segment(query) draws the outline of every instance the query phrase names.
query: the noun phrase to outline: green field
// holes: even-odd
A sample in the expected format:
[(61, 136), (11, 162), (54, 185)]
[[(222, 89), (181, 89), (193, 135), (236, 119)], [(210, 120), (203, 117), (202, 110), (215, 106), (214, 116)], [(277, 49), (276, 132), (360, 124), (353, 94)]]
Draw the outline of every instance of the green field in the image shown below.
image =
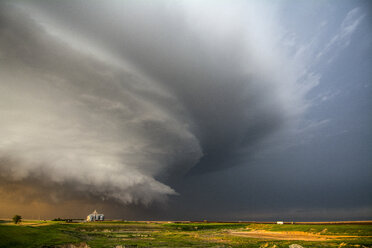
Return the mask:
[(284, 225), (268, 224), (232, 223), (180, 223), (158, 222), (123, 222), (113, 221), (89, 223), (71, 223), (48, 221), (25, 221), (17, 225), (13, 224), (9, 221), (0, 221), (0, 247), (70, 247), (72, 243), (77, 247), (185, 247), (287, 247), (295, 243), (304, 247), (372, 247), (372, 225), (344, 224), (340, 225), (288, 224)]

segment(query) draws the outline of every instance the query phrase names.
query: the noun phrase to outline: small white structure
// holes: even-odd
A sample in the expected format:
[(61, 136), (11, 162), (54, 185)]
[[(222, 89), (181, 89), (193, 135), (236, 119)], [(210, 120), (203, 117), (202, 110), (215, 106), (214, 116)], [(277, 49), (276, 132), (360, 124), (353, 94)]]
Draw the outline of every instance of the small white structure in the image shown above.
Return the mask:
[(276, 224), (283, 225), (285, 223), (282, 221), (277, 221)]
[(95, 209), (93, 213), (88, 215), (86, 219), (86, 221), (90, 222), (91, 221), (103, 221), (104, 219), (104, 215), (102, 214), (98, 214), (96, 210)]

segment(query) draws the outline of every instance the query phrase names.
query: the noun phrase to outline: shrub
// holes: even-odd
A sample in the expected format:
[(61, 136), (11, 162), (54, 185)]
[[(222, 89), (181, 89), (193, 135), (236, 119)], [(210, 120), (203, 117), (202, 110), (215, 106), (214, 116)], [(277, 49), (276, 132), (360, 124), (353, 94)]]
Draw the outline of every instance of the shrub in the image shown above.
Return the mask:
[(17, 224), (20, 222), (21, 222), (22, 218), (20, 215), (16, 215), (12, 218), (14, 223)]

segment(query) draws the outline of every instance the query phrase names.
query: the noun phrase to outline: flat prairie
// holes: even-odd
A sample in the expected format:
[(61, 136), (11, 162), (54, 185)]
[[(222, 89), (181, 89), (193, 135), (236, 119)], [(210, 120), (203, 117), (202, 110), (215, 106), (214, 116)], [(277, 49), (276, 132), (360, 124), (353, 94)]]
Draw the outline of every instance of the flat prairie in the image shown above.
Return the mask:
[(267, 223), (190, 222), (124, 221), (116, 221), (69, 223), (61, 221), (24, 221), (20, 224), (15, 225), (9, 221), (0, 221), (0, 247), (45, 247), (75, 248), (114, 247), (118, 248), (127, 247), (262, 247), (270, 247), (275, 248), (288, 247), (372, 247), (372, 223), (368, 222), (356, 223), (311, 223), (289, 224), (280, 225)]

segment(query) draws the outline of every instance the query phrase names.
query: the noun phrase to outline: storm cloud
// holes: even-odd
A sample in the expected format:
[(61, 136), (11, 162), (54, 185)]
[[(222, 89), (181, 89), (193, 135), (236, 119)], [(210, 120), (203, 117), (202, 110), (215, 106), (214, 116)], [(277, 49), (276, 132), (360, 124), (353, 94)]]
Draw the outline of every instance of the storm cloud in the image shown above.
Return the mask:
[(352, 34), (364, 18), (359, 8), (351, 10), (339, 27), (339, 31), (319, 48), (319, 40), (300, 41), (279, 21), (280, 5), (249, 1), (221, 2), (171, 1), (28, 1), (12, 3), (6, 1), (0, 2), (0, 127), (0, 172), (3, 189), (21, 187), (38, 189), (42, 194), (36, 198), (52, 200), (84, 198), (116, 201), (123, 205), (135, 203), (148, 205), (154, 202), (165, 202), (169, 196), (178, 194), (174, 187), (183, 177), (227, 170), (240, 165), (248, 166), (261, 153), (275, 148), (279, 137), (301, 134), (306, 130), (326, 124), (329, 120), (325, 118), (314, 121), (304, 119), (317, 98), (311, 95), (323, 76), (317, 68), (325, 61), (323, 57), (335, 50), (347, 47)]
[(177, 166), (174, 171), (181, 171), (195, 163), (202, 154), (197, 140), (189, 130), (188, 123), (177, 116), (183, 113), (182, 106), (165, 90), (155, 84), (145, 80), (133, 72), (90, 55), (82, 53), (67, 44), (52, 37), (26, 14), (14, 8), (2, 10), (1, 30), (2, 62), (1, 76), (3, 81), (1, 85), (2, 113), (2, 139), (1, 143), (2, 175), (9, 180), (23, 180), (29, 177), (58, 184), (71, 183), (76, 184), (73, 190), (95, 193), (104, 198), (109, 197), (116, 198), (124, 203), (141, 202), (146, 204), (167, 194), (175, 194), (174, 190), (154, 179), (155, 176), (166, 174), (170, 166)]

